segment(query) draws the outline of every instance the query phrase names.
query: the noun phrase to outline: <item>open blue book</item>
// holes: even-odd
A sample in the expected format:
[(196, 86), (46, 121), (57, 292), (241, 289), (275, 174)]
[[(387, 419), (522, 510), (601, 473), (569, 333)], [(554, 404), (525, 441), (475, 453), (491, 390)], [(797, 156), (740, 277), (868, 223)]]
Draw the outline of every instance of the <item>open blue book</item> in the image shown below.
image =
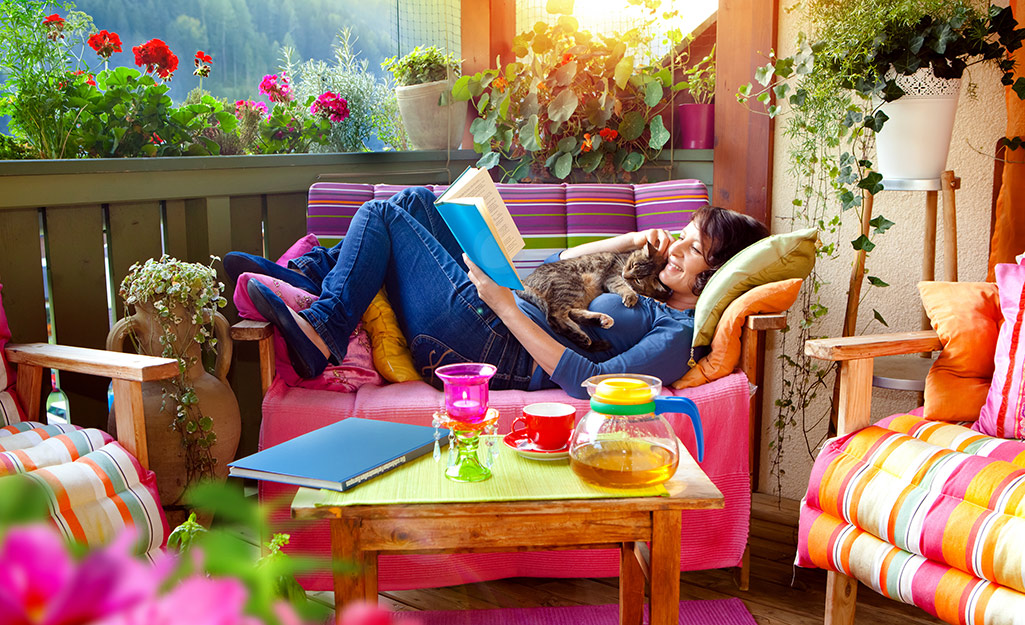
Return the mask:
[(524, 248), (525, 244), (487, 169), (470, 167), (462, 173), (436, 201), (436, 206), (458, 242), (471, 261), (479, 267), (497, 284), (513, 289), (524, 289), (514, 267), (512, 258)]
[[(345, 491), (367, 480), (404, 464), (433, 450), (436, 431), (433, 427), (351, 417), (284, 442), (228, 464), (230, 476), (279, 482), (306, 487)], [(447, 444), (449, 431), (445, 429), (437, 429), (440, 444)]]

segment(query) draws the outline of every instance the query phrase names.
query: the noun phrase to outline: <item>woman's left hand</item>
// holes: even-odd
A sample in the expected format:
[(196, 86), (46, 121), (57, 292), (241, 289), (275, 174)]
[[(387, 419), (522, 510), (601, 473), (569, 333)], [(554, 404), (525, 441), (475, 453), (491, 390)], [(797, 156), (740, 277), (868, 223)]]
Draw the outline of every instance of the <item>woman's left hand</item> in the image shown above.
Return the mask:
[(501, 318), (506, 310), (517, 308), (514, 295), (510, 289), (497, 284), (482, 270), (471, 261), (464, 252), (463, 259), (468, 269), (468, 276), (477, 289), (479, 297)]

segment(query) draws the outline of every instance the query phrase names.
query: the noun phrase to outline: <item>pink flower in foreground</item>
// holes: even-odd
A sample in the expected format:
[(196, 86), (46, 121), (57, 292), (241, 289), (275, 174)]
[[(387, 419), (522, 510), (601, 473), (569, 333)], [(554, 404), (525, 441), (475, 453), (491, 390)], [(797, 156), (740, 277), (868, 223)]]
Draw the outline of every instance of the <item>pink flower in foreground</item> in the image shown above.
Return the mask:
[(222, 579), (194, 576), (183, 581), (163, 596), (137, 605), (128, 610), (98, 621), (95, 625), (178, 625), (184, 623), (191, 625), (260, 625), (260, 621), (242, 612), (247, 598), (246, 590), (241, 583), (233, 579)]
[(332, 92), (328, 91), (317, 98), (310, 108), (310, 112), (316, 115), (320, 115), (327, 118), (333, 122), (341, 122), (349, 116), (349, 110), (345, 99)]
[[(378, 606), (363, 602), (358, 602), (347, 605), (343, 610), (337, 625), (395, 625), (399, 622), (391, 612)], [(420, 621), (412, 618), (402, 618), (401, 625), (420, 625)]]
[(279, 103), (285, 103), (292, 100), (290, 81), (286, 73), (283, 72), (279, 75), (265, 75), (259, 86), (260, 92), (266, 94), (272, 102)]
[(249, 101), (245, 100), (239, 100), (235, 102), (235, 116), (241, 121), (248, 115), (268, 116), (268, 112), (266, 104), (262, 102)]
[(152, 599), (169, 572), (168, 566), (153, 566), (135, 559), (130, 554), (133, 537), (127, 532), (106, 548), (94, 551), (81, 562), (76, 562), (69, 556), (61, 536), (49, 525), (10, 529), (0, 549), (0, 597), (0, 623), (23, 625), (74, 625), (93, 622), (141, 604)]

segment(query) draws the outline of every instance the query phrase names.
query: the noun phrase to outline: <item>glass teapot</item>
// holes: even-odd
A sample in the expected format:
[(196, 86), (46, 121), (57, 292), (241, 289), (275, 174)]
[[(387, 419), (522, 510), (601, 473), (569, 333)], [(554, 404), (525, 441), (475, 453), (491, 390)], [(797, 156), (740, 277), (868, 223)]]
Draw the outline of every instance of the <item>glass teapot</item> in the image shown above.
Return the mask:
[(569, 456), (572, 470), (584, 480), (604, 487), (631, 488), (658, 485), (668, 480), (676, 471), (679, 461), (678, 440), (672, 427), (661, 414), (665, 412), (685, 413), (690, 417), (695, 432), (698, 460), (703, 460), (704, 446), (703, 432), (699, 413), (693, 401), (682, 397), (660, 396), (661, 380), (651, 376), (628, 374), (611, 374), (590, 377), (583, 384), (591, 395), (590, 410), (576, 425), (569, 443)]

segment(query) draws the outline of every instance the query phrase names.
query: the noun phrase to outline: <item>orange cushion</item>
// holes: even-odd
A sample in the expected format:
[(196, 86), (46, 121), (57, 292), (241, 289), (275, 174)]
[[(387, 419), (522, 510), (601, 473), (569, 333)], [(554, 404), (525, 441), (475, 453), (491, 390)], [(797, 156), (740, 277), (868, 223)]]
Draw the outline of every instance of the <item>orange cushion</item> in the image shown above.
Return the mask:
[(997, 284), (984, 282), (925, 282), (918, 284), (924, 308), (944, 348), (926, 377), (924, 418), (939, 421), (977, 421), (989, 389), (994, 371), (994, 357), (999, 328), (1002, 318)]
[(711, 352), (703, 358), (680, 379), (671, 385), (676, 389), (695, 387), (728, 375), (738, 366), (741, 354), (741, 332), (745, 319), (751, 314), (763, 314), (784, 312), (790, 308), (797, 299), (803, 281), (796, 278), (767, 283), (753, 288), (731, 302), (724, 312), (716, 327), (711, 344)]

